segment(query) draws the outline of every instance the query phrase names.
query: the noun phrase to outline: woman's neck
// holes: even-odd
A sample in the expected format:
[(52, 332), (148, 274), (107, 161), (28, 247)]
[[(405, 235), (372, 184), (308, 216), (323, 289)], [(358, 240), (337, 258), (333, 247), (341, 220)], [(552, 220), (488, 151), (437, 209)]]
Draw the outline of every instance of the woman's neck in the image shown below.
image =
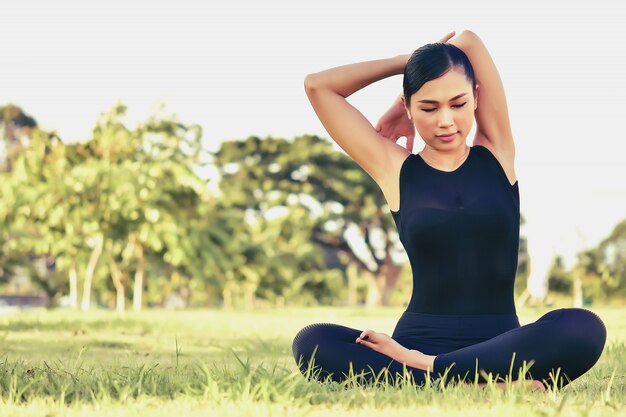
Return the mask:
[(470, 147), (465, 144), (456, 148), (445, 151), (437, 150), (426, 145), (423, 150), (419, 152), (420, 156), (425, 159), (428, 164), (435, 168), (446, 171), (454, 171), (463, 163), (469, 154)]

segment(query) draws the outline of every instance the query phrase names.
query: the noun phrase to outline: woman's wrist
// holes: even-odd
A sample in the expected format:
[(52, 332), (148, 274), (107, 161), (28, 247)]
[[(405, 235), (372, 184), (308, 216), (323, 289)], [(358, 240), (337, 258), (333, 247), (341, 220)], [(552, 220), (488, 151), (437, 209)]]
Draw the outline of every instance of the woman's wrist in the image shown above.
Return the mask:
[(434, 366), (434, 362), (435, 356), (431, 355), (427, 355), (419, 351), (410, 349), (406, 349), (403, 356), (402, 360), (399, 362), (404, 363), (408, 366), (426, 371), (433, 372)]
[(396, 57), (396, 59), (401, 63), (403, 70), (406, 65), (408, 61), (411, 56), (411, 54), (401, 54)]
[(399, 54), (392, 58), (395, 63), (397, 67), (397, 73), (398, 75), (402, 75), (403, 73), (409, 58), (410, 58), (411, 54)]
[(305, 88), (309, 91), (322, 88), (331, 90), (339, 94), (345, 98), (357, 91), (375, 82), (391, 76), (403, 74), (406, 63), (406, 58), (402, 55), (397, 55), (386, 58), (354, 63), (331, 68), (312, 74), (308, 74), (305, 78)]

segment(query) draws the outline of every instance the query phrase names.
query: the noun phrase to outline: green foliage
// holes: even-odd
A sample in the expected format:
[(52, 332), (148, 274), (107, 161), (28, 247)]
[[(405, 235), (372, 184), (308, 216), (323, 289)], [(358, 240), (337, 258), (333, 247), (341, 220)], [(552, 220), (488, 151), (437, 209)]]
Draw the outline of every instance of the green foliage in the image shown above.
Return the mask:
[[(170, 272), (178, 270), (202, 279), (203, 273), (211, 269), (228, 268), (222, 261), (222, 241), (230, 232), (227, 228), (213, 233), (213, 225), (221, 223), (213, 211), (215, 205), (209, 196), (206, 184), (193, 170), (200, 166), (201, 146), (201, 131), (198, 126), (181, 124), (174, 116), (153, 118), (131, 131), (121, 121), (127, 108), (120, 104), (102, 116), (94, 128), (92, 138), (83, 143), (66, 145), (55, 136), (36, 129), (31, 135), (29, 145), (18, 154), (11, 172), (4, 174), (0, 197), (3, 201), (1, 215), (4, 234), (16, 252), (56, 258), (58, 269), (67, 270), (73, 262), (79, 263), (79, 270), (85, 271), (91, 255), (95, 255), (95, 278), (118, 271), (115, 289), (119, 290), (142, 275), (146, 257), (171, 266)], [(96, 252), (95, 241), (101, 237), (104, 241), (104, 263)], [(104, 283), (96, 283), (95, 289), (110, 291)], [(140, 297), (143, 284), (135, 288), (134, 298)]]
[(551, 269), (548, 276), (548, 290), (561, 293), (571, 294), (572, 290), (572, 285), (573, 279), (570, 273), (566, 269), (564, 265), (562, 257), (558, 256), (554, 258)]
[(560, 257), (555, 258), (549, 277), (549, 290), (557, 292), (571, 294), (576, 280), (580, 280), (585, 300), (605, 301), (610, 298), (623, 299), (626, 295), (626, 220), (619, 223), (607, 238), (603, 239), (595, 248), (584, 250), (579, 253), (576, 264), (567, 272)]
[(597, 265), (594, 266), (594, 270), (599, 282), (602, 293), (608, 296), (618, 295), (619, 296), (626, 296), (626, 218), (616, 226), (608, 237), (601, 242), (596, 249), (597, 257)]
[[(237, 266), (248, 290), (265, 299), (273, 300), (280, 305), (284, 300), (331, 303), (344, 302), (345, 270), (348, 264), (356, 264), (359, 270), (378, 275), (383, 274), (383, 266), (390, 263), (389, 251), (394, 247), (393, 236), (397, 236), (395, 225), (389, 213), (384, 209), (386, 202), (377, 184), (349, 157), (333, 149), (330, 142), (315, 136), (303, 135), (290, 141), (271, 137), (262, 139), (252, 136), (242, 141), (225, 141), (215, 155), (214, 163), (220, 172), (221, 203), (229, 210), (240, 210), (251, 218), (253, 241), (258, 249), (247, 248), (238, 259), (242, 262)], [(374, 271), (363, 259), (364, 254), (355, 252), (345, 236), (349, 225), (356, 225), (362, 232), (366, 249), (375, 261)], [(341, 254), (341, 263), (335, 262), (334, 268), (321, 258), (329, 254)], [(376, 242), (368, 238), (368, 232), (377, 229), (382, 237)], [(240, 247), (246, 248), (247, 242), (241, 242)]]
[[(403, 251), (385, 199), (378, 185), (348, 156), (335, 150), (328, 140), (307, 134), (290, 140), (252, 136), (242, 140), (225, 141), (215, 153), (202, 153), (202, 131), (198, 125), (181, 123), (175, 115), (157, 114), (132, 130), (122, 122), (127, 108), (121, 103), (101, 115), (85, 142), (65, 145), (56, 134), (38, 129), (33, 119), (16, 106), (0, 107), (0, 129), (6, 144), (5, 171), (0, 173), (0, 282), (8, 280), (17, 267), (26, 268), (38, 286), (55, 301), (69, 292), (71, 305), (78, 306), (79, 290), (82, 286), (82, 308), (89, 308), (89, 300), (124, 311), (126, 301), (133, 300), (133, 307), (163, 305), (178, 297), (178, 305), (221, 305), (232, 306), (340, 304), (365, 302), (372, 305), (406, 303), (406, 297), (390, 296), (399, 276), (402, 292), (410, 291), (410, 276), (391, 255)], [(587, 296), (622, 295), (626, 287), (624, 229), (623, 223), (597, 248), (581, 256), (581, 274)], [(208, 154), (220, 174), (219, 195), (210, 195), (207, 182), (196, 173), (206, 166)], [(521, 292), (528, 274), (525, 239), (521, 237), (516, 291)], [(556, 271), (551, 284), (556, 291), (568, 291), (569, 271)], [(57, 269), (39, 274), (32, 265), (34, 259), (52, 258)], [(363, 250), (355, 250), (355, 243), (362, 243)], [(358, 236), (347, 238), (355, 229)]]

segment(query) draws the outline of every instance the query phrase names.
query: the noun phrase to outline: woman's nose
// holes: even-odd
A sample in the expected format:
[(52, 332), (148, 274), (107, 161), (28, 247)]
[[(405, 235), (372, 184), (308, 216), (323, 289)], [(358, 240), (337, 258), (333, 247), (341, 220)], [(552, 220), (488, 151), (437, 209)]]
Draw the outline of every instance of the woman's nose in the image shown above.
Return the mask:
[(438, 124), (438, 126), (443, 128), (444, 127), (448, 127), (452, 125), (452, 119), (442, 119)]
[(440, 117), (439, 118), (438, 123), (440, 127), (449, 126), (452, 124), (453, 120), (452, 116), (450, 112), (445, 110), (441, 110), (439, 113)]

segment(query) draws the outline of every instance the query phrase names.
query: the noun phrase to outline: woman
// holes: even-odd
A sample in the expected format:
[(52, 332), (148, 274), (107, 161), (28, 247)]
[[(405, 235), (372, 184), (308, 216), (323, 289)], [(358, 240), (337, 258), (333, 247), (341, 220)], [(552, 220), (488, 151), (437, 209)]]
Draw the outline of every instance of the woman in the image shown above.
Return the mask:
[[(388, 203), (413, 271), (413, 294), (391, 337), (370, 329), (363, 331), (330, 323), (318, 323), (307, 326), (296, 335), (293, 344), (293, 354), (302, 373), (322, 380), (329, 376), (338, 383), (353, 374), (369, 380), (384, 374), (395, 384), (397, 375), (411, 376), (416, 383), (423, 383), (428, 376), (486, 384), (488, 373), (497, 381), (525, 381), (535, 389), (545, 390), (548, 385), (561, 388), (590, 369), (600, 357), (606, 340), (606, 329), (600, 318), (591, 311), (577, 308), (567, 308), (550, 311), (533, 323), (520, 327), (514, 304), (513, 291), (519, 245), (519, 191), (514, 168), (515, 148), (502, 81), (489, 53), (478, 36), (470, 31), (465, 31), (449, 43), (455, 32), (449, 33), (437, 43), (424, 45), (412, 54), (336, 67), (305, 77), (305, 91), (316, 113), (330, 135), (379, 185)], [(403, 91), (375, 127), (345, 98), (372, 83), (403, 72)], [(419, 154), (412, 153), (415, 129), (426, 143)], [(476, 117), (477, 127), (472, 147), (466, 146), (466, 139)], [(401, 135), (407, 138), (406, 150), (395, 143)], [(501, 389), (507, 382), (498, 382)]]

